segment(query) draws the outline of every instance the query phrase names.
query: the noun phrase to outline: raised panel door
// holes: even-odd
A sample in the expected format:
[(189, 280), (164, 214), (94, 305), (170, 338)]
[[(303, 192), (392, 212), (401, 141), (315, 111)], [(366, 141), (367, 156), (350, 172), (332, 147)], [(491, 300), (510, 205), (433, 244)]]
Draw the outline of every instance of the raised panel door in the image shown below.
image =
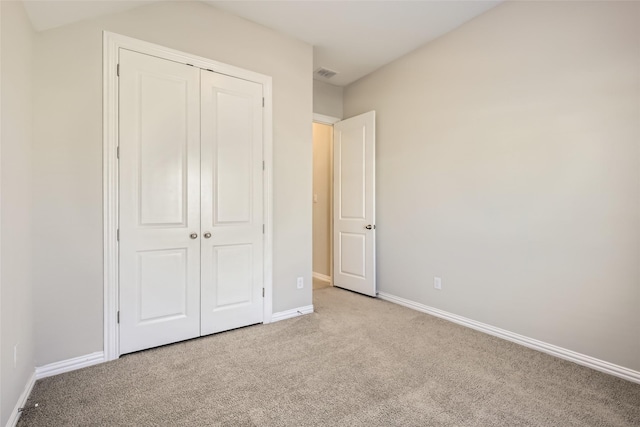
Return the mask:
[(189, 66), (139, 53), (121, 49), (119, 90), (120, 110), (119, 166), (120, 170), (120, 257), (120, 353), (126, 353), (195, 337), (200, 335), (200, 241), (189, 236), (200, 231), (200, 143), (199, 70)]
[(335, 286), (376, 297), (375, 256), (375, 112), (372, 111), (334, 124), (334, 265), (333, 280)]
[(262, 85), (244, 80), (203, 70), (201, 74), (202, 92), (202, 117), (201, 121), (202, 149), (201, 169), (202, 179), (201, 195), (202, 213), (202, 297), (201, 306), (203, 335), (263, 322), (263, 192), (262, 115)]

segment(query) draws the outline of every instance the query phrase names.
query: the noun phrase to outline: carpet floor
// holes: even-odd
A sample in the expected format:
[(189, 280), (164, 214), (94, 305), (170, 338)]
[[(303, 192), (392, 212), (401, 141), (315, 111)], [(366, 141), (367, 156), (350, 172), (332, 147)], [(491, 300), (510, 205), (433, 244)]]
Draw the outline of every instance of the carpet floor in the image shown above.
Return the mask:
[(330, 287), (333, 285), (329, 284), (331, 283), (315, 278), (312, 279), (313, 291), (318, 290)]
[(453, 426), (640, 426), (640, 386), (398, 305), (331, 287), (314, 292), (315, 313), (271, 324), (254, 326), (124, 356), (111, 362), (39, 380), (33, 390), (27, 405), (40, 404), (22, 415), (18, 426)]

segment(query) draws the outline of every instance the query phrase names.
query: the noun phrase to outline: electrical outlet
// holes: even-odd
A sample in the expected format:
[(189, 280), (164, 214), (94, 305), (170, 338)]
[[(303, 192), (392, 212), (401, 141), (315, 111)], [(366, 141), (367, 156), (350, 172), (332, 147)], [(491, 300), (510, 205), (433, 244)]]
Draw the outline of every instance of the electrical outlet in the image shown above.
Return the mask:
[(17, 366), (17, 362), (18, 348), (18, 344), (14, 345), (14, 370)]
[(434, 277), (434, 288), (438, 290), (441, 290), (442, 288), (442, 281), (440, 277)]
[(304, 278), (302, 277), (298, 277), (297, 280), (297, 287), (298, 289), (302, 289), (304, 286)]

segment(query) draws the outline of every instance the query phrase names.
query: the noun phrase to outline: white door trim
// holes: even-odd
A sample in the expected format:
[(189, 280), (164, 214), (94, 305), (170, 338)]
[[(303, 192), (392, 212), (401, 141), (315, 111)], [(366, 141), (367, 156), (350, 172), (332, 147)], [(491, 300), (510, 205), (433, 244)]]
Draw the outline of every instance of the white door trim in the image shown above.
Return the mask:
[(104, 361), (110, 361), (119, 358), (119, 338), (117, 321), (118, 301), (118, 244), (117, 240), (119, 201), (117, 156), (118, 134), (118, 84), (116, 71), (119, 49), (124, 48), (166, 59), (206, 69), (263, 84), (264, 96), (263, 123), (263, 153), (265, 165), (263, 185), (265, 234), (264, 245), (264, 323), (270, 323), (272, 319), (272, 276), (273, 272), (272, 261), (273, 234), (272, 201), (272, 78), (268, 76), (205, 58), (175, 50), (151, 43), (105, 31), (103, 35), (103, 275), (104, 297), (103, 327), (104, 333)]
[(330, 116), (328, 116), (316, 113), (313, 113), (313, 121), (319, 123), (323, 124), (332, 125), (342, 120), (342, 119)]

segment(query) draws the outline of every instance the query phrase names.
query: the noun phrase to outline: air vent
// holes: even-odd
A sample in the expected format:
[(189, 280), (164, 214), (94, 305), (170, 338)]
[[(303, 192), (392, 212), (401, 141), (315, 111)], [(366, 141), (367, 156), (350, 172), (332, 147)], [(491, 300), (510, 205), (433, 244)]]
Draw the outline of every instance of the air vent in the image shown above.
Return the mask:
[(336, 71), (331, 70), (324, 68), (318, 68), (314, 73), (314, 75), (327, 79), (334, 77), (337, 73)]

